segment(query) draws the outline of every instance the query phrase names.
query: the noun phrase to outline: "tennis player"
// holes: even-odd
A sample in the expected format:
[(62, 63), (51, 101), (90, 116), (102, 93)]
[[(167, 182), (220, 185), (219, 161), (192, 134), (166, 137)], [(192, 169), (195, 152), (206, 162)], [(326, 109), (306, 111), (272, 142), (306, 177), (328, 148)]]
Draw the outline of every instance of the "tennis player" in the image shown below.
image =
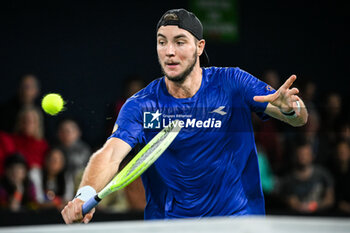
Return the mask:
[(183, 129), (165, 152), (142, 176), (146, 194), (147, 205), (145, 209), (145, 219), (158, 219), (215, 216), (265, 215), (264, 199), (259, 174), (257, 155), (251, 119), (251, 112), (255, 112), (261, 119), (266, 119), (270, 116), (294, 126), (301, 126), (306, 123), (308, 114), (303, 102), (297, 95), (299, 90), (291, 87), (296, 78), (294, 74), (276, 91), (268, 85), (246, 72), (238, 68), (207, 67), (208, 61), (201, 23), (194, 14), (183, 9), (174, 9), (166, 12), (157, 24), (157, 51), (159, 61), (164, 77), (155, 80), (127, 101), (122, 108), (117, 119), (114, 132), (104, 146), (92, 156), (86, 169), (76, 198), (63, 209), (62, 216), (67, 224), (75, 222), (90, 222), (94, 210), (84, 216), (81, 211), (83, 203), (103, 188), (115, 174), (121, 161), (136, 144), (146, 144), (163, 127), (177, 118)]

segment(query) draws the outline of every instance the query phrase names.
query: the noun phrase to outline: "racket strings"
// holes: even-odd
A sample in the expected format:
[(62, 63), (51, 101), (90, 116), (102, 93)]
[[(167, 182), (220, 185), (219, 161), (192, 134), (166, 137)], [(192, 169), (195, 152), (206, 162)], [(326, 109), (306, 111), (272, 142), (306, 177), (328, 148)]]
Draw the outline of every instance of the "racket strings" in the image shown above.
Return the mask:
[(158, 145), (162, 143), (169, 133), (169, 131), (165, 133), (146, 151), (138, 160), (135, 161), (135, 162), (131, 167), (126, 174), (126, 178), (128, 176), (147, 159), (158, 146)]
[(141, 155), (137, 154), (125, 168), (119, 174), (118, 181), (111, 187), (114, 189), (120, 189), (124, 187), (130, 183), (134, 180), (141, 174), (158, 158), (171, 143), (174, 139), (181, 129), (181, 127), (176, 127), (176, 121), (174, 121), (160, 132), (145, 146), (149, 146)]

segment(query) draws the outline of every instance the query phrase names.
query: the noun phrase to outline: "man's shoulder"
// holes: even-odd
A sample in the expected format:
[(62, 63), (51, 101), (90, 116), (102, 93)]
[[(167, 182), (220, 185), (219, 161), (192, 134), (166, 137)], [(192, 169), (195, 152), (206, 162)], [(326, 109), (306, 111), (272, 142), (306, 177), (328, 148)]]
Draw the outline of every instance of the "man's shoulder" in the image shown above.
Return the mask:
[(204, 68), (205, 76), (208, 81), (214, 80), (217, 81), (221, 80), (226, 81), (231, 80), (240, 75), (240, 74), (245, 71), (242, 70), (238, 67), (221, 67), (211, 66), (213, 67), (208, 67)]
[(241, 70), (237, 67), (222, 67), (213, 66), (209, 67), (205, 67), (204, 69), (207, 74), (215, 74), (217, 75), (229, 73), (233, 73), (237, 70)]
[(219, 67), (214, 66), (210, 67), (204, 68), (204, 73), (205, 75), (203, 76), (208, 84), (212, 87), (222, 87), (227, 90), (231, 92), (234, 90), (239, 89), (239, 85), (240, 83), (239, 81), (242, 75), (242, 70), (238, 67)]

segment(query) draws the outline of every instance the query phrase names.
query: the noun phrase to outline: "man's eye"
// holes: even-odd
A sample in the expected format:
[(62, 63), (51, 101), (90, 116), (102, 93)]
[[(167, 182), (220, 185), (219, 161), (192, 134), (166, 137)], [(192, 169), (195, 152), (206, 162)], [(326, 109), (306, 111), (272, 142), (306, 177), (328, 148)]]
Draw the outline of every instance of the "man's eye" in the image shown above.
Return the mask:
[(180, 41), (179, 42), (178, 40), (177, 45), (184, 45), (184, 42)]
[(158, 42), (160, 45), (164, 45), (166, 43), (164, 41), (160, 41)]

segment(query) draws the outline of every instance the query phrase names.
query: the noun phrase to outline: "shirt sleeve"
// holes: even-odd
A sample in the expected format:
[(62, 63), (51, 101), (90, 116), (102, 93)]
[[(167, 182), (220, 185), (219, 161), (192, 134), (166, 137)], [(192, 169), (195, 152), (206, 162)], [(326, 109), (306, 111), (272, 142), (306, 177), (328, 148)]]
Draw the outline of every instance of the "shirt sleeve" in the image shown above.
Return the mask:
[(108, 139), (113, 137), (118, 138), (129, 144), (133, 148), (137, 143), (142, 143), (143, 133), (142, 111), (137, 101), (134, 97), (130, 97), (132, 98), (128, 99), (121, 109), (117, 118), (112, 135)]
[(271, 86), (270, 86), (247, 72), (244, 71), (239, 68), (231, 68), (230, 73), (230, 77), (231, 87), (239, 91), (244, 101), (249, 107), (251, 111), (254, 111), (262, 120), (268, 119), (268, 115), (264, 113), (265, 110), (268, 103), (267, 102), (263, 103), (257, 102), (253, 100), (253, 96), (268, 95), (276, 92)]

